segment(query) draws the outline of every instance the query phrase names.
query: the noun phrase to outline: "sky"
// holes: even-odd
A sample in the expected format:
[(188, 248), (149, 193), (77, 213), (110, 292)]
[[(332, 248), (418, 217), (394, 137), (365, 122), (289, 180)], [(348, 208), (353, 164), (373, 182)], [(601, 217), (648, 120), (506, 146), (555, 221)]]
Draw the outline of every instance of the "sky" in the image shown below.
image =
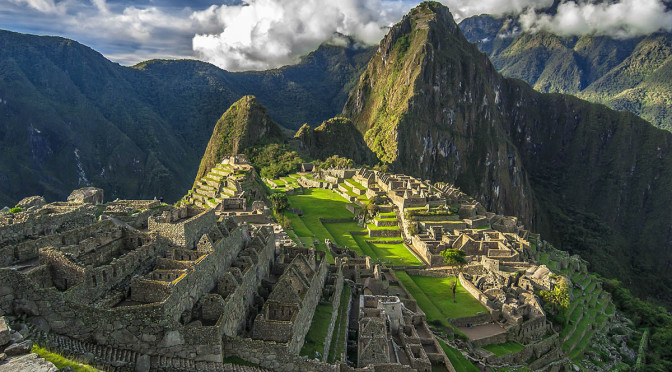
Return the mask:
[[(370, 45), (377, 44), (391, 26), (402, 18), (420, 0), (139, 0), (0, 0), (0, 29), (42, 35), (55, 35), (73, 39), (100, 52), (109, 59), (126, 66), (154, 58), (189, 58), (202, 60), (231, 71), (264, 70), (294, 63), (324, 42), (338, 42), (337, 34), (348, 35)], [(624, 38), (648, 34), (662, 29), (672, 32), (672, 12), (668, 11), (663, 0), (613, 0), (595, 3), (598, 0), (562, 0), (555, 15), (551, 16), (538, 11), (552, 5), (553, 0), (440, 0), (449, 7), (457, 21), (477, 14), (511, 15), (518, 18), (523, 30), (533, 32), (545, 30), (564, 35), (596, 34)]]

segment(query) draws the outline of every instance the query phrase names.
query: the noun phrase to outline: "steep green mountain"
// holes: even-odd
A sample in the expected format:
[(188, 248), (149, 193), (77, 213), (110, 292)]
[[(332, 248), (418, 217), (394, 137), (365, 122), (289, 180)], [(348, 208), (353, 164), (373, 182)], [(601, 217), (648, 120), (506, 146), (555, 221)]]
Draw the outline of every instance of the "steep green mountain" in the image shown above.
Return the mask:
[(268, 115), (265, 108), (259, 104), (254, 96), (245, 96), (231, 106), (221, 117), (216, 124), (201, 161), (195, 182), (197, 182), (225, 157), (242, 153), (245, 148), (272, 141), (280, 141), (284, 139), (280, 128)]
[(481, 51), (487, 53), (495, 67), (505, 76), (524, 80), (541, 92), (554, 92), (571, 94), (595, 102), (603, 103), (617, 110), (628, 110), (641, 116), (657, 126), (672, 131), (672, 113), (669, 108), (672, 101), (672, 33), (660, 32), (648, 36), (625, 39), (615, 39), (610, 37), (589, 35), (578, 37), (562, 37), (546, 32), (530, 33), (521, 31), (521, 27), (513, 17), (500, 18), (487, 15), (481, 15), (466, 19), (460, 23), (460, 27), (469, 41), (475, 42)]
[(338, 117), (327, 120), (314, 129), (305, 123), (297, 132), (294, 137), (298, 141), (299, 147), (302, 151), (306, 152), (309, 157), (319, 159), (325, 159), (333, 155), (337, 155), (351, 159), (358, 164), (376, 163), (377, 159), (375, 155), (367, 146), (361, 134), (350, 119)]
[(54, 37), (43, 37), (0, 31), (0, 198), (0, 206), (13, 204), (27, 194), (43, 195), (50, 200), (63, 200), (72, 189), (86, 185), (94, 185), (105, 189), (107, 198), (150, 198), (163, 195), (169, 201), (176, 200), (189, 188), (215, 122), (229, 106), (245, 95), (254, 94), (268, 109), (269, 114), (285, 127), (297, 130), (304, 122), (316, 125), (340, 112), (349, 91), (374, 51), (351, 41), (347, 47), (324, 45), (307, 56), (297, 65), (264, 72), (231, 73), (206, 63), (188, 60), (172, 61), (148, 61), (132, 67), (124, 67), (111, 62), (89, 48), (70, 40)]
[(345, 105), (344, 116), (351, 118), (372, 150), (393, 168), (421, 178), (452, 182), (481, 201), (488, 209), (520, 216), (527, 226), (539, 232), (558, 247), (581, 255), (590, 261), (595, 271), (610, 277), (617, 276), (638, 294), (672, 303), (672, 279), (667, 273), (671, 264), (672, 210), (672, 135), (627, 112), (619, 112), (566, 95), (539, 93), (520, 80), (503, 78), (484, 54), (464, 37), (447, 8), (436, 2), (424, 2), (390, 30)]

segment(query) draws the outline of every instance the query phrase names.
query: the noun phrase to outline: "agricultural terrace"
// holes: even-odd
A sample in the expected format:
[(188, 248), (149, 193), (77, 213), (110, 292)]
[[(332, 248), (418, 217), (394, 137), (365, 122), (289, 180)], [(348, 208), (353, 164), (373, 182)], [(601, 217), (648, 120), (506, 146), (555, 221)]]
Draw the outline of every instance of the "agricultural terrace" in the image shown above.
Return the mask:
[[(288, 195), (291, 211), (289, 210), (285, 213), (296, 236), (304, 245), (316, 245), (316, 249), (326, 251), (325, 239), (329, 239), (340, 246), (347, 247), (362, 255), (368, 255), (374, 260), (393, 266), (403, 265), (414, 266), (422, 264), (409, 250), (399, 237), (393, 238), (382, 237), (370, 238), (366, 228), (360, 227), (355, 221), (322, 223), (321, 219), (338, 220), (352, 219), (355, 215), (346, 209), (349, 202), (338, 194), (330, 190), (320, 189), (304, 189), (303, 194)], [(302, 216), (298, 215), (292, 211), (300, 211)]]

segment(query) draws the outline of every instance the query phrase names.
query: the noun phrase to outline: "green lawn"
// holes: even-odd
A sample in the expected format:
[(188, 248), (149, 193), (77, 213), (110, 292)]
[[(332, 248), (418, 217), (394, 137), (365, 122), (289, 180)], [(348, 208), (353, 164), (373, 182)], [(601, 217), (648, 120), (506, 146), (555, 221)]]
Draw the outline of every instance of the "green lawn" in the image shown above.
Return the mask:
[(336, 360), (340, 360), (340, 355), (344, 352), (345, 340), (347, 336), (347, 324), (348, 314), (347, 312), (350, 299), (351, 289), (349, 285), (345, 284), (341, 294), (339, 313), (334, 328), (328, 360), (331, 364)]
[(371, 249), (371, 247), (366, 240), (366, 237), (363, 235), (353, 235), (353, 237), (357, 244), (360, 248), (362, 251), (364, 255), (372, 257), (375, 260), (377, 257), (376, 253)]
[(430, 322), (438, 321), (446, 327), (451, 327), (450, 323), (446, 319), (446, 318), (441, 311), (429, 298), (425, 293), (411, 278), (405, 271), (395, 271), (395, 274), (399, 280), (416, 301), (418, 306), (423, 310)]
[[(331, 191), (322, 189), (306, 189), (303, 194), (292, 195), (288, 195), (289, 202), (291, 207), (298, 209), (303, 213), (300, 217), (295, 214), (287, 212), (287, 215), (291, 222), (293, 228), (296, 226), (300, 228), (301, 232), (297, 231), (297, 235), (302, 238), (315, 236), (319, 243), (316, 249), (327, 251), (323, 240), (328, 239), (338, 242), (320, 221), (319, 218), (331, 218), (335, 219), (348, 218), (353, 218), (354, 214), (348, 211), (345, 207), (349, 202), (337, 194)], [(328, 254), (329, 261), (332, 262), (333, 258)], [(299, 219), (301, 223), (297, 222)]]
[(319, 304), (316, 308), (311, 324), (311, 326), (306, 336), (304, 344), (299, 355), (310, 357), (308, 358), (314, 358), (317, 351), (321, 356), (324, 351), (324, 344), (332, 314), (332, 304)]
[(360, 255), (367, 255), (358, 243), (350, 232), (362, 231), (362, 228), (358, 226), (356, 222), (352, 222), (336, 223), (330, 223), (324, 224), (325, 227), (334, 238), (335, 239), (335, 243), (342, 247), (346, 247), (356, 252)]
[[(322, 223), (319, 218), (337, 219), (352, 218), (354, 215), (346, 209), (348, 202), (335, 192), (321, 189), (306, 189), (302, 195), (287, 195), (292, 208), (300, 209), (304, 215), (300, 216), (286, 211), (286, 216), (290, 219), (290, 223), (296, 234), (304, 243), (309, 237), (311, 246), (313, 239), (319, 239), (317, 249), (326, 250), (324, 240), (328, 238), (340, 246), (349, 248), (361, 255), (367, 255), (391, 265), (423, 265), (420, 261), (412, 254), (404, 244), (394, 243), (389, 244), (368, 242), (367, 237), (359, 235), (354, 236), (349, 232), (366, 232), (366, 229), (359, 226), (354, 222)], [(376, 241), (400, 241), (396, 238), (371, 238)], [(397, 227), (381, 229), (399, 229)]]
[(396, 216), (395, 212), (381, 212), (380, 214), (379, 212), (379, 217), (384, 218), (396, 218)]
[(387, 264), (393, 266), (400, 265), (398, 266), (408, 265), (419, 266), (423, 265), (408, 249), (405, 244), (386, 244), (367, 242), (369, 246), (374, 253), (376, 257), (380, 259)]
[(403, 280), (399, 278), (417, 301), (424, 312), (425, 308), (421, 305), (429, 306), (424, 300), (422, 305), (418, 298), (427, 298), (433, 307), (439, 310), (443, 318), (460, 318), (474, 316), (478, 313), (487, 311), (487, 309), (470, 294), (458, 283), (456, 294), (456, 302), (453, 302), (452, 297), (451, 284), (455, 278), (435, 278), (419, 276), (412, 276), (406, 275), (407, 279)]
[(449, 346), (439, 339), (439, 343), (443, 349), (446, 355), (457, 372), (479, 372), (479, 369), (472, 363), (464, 357), (460, 351), (453, 348)]
[(300, 237), (311, 237), (311, 242), (313, 233), (308, 228), (303, 221), (299, 216), (291, 212), (285, 212), (286, 216), (290, 219), (290, 224), (295, 233)]
[(493, 344), (481, 347), (491, 352), (497, 356), (501, 356), (503, 355), (515, 353), (524, 349), (526, 347), (514, 341), (509, 341), (509, 342), (498, 344)]
[(356, 188), (360, 190), (366, 190), (366, 187), (362, 186), (361, 184), (357, 182), (352, 179), (348, 179), (347, 182)]

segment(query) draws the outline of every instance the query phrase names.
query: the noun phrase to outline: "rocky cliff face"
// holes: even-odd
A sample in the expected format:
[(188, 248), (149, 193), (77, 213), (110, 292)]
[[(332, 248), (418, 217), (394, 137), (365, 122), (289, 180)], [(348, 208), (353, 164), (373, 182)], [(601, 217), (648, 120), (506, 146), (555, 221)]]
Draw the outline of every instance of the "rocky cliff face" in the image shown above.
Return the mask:
[(268, 115), (265, 108), (258, 102), (254, 96), (245, 96), (231, 106), (216, 123), (214, 129), (203, 156), (196, 176), (195, 183), (208, 173), (223, 157), (238, 154), (247, 148), (265, 142), (280, 141), (284, 138), (280, 128)]
[[(671, 300), (671, 279), (665, 273), (672, 263), (672, 154), (672, 136), (630, 113), (618, 112), (565, 95), (538, 93), (522, 81), (502, 78), (484, 55), (462, 35), (447, 8), (438, 3), (425, 2), (410, 12), (385, 38), (345, 105), (344, 112), (364, 134), (367, 145), (383, 160), (395, 168), (419, 177), (453, 182), (478, 199), (489, 209), (520, 216), (526, 224), (564, 249), (579, 253), (590, 260), (596, 271), (609, 276), (618, 276), (641, 294), (656, 296), (665, 301)], [(634, 286), (640, 280), (648, 281), (646, 286)]]
[(351, 159), (358, 164), (376, 163), (376, 155), (369, 149), (364, 141), (362, 134), (357, 130), (351, 120), (339, 117), (330, 119), (324, 122), (319, 126), (314, 129), (305, 123), (297, 132), (294, 137), (298, 141), (300, 150), (304, 151), (309, 157), (317, 159), (325, 159), (333, 155), (337, 155)]
[(454, 183), (482, 201), (488, 210), (513, 211), (529, 223), (534, 220), (534, 201), (530, 185), (517, 150), (508, 140), (501, 123), (500, 102), (501, 79), (487, 59), (476, 48), (465, 40), (447, 8), (437, 3), (422, 3), (396, 25), (384, 39), (345, 105), (344, 112), (363, 133), (367, 144), (384, 162), (391, 163), (392, 167), (422, 178)]

